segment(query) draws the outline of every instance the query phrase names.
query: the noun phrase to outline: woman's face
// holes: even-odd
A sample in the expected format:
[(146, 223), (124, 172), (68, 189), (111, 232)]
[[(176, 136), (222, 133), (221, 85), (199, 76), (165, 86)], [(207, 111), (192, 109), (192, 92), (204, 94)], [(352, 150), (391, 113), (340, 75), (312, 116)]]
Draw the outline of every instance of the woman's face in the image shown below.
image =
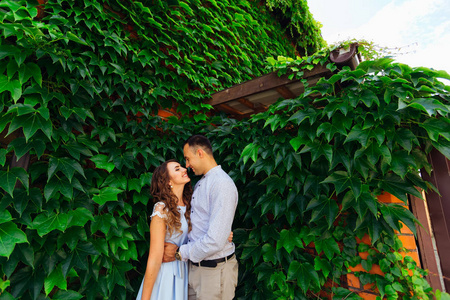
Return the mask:
[(178, 162), (170, 162), (167, 164), (167, 168), (169, 176), (169, 184), (173, 186), (179, 185), (183, 185), (184, 186), (188, 181), (189, 183), (190, 179), (187, 173), (187, 169), (182, 167)]

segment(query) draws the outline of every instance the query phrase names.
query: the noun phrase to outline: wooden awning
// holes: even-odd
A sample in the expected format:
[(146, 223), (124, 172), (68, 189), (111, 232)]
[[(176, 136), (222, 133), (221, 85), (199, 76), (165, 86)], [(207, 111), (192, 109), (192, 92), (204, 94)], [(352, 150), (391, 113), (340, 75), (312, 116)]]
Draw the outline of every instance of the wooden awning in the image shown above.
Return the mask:
[[(310, 70), (304, 70), (303, 78), (297, 79), (288, 79), (289, 75), (284, 75), (280, 77), (274, 72), (261, 76), (241, 84), (236, 85), (213, 94), (211, 99), (207, 103), (211, 105), (217, 110), (222, 111), (237, 119), (248, 117), (256, 113), (267, 110), (267, 108), (281, 98), (286, 99), (291, 99), (296, 97), (303, 93), (304, 89), (302, 80), (306, 80), (309, 86), (316, 84), (319, 79), (323, 77), (329, 78), (333, 73), (324, 66), (319, 65)], [(347, 65), (354, 69), (359, 62), (357, 54), (357, 44), (352, 44), (349, 48), (336, 50), (331, 53), (330, 60), (340, 66)]]

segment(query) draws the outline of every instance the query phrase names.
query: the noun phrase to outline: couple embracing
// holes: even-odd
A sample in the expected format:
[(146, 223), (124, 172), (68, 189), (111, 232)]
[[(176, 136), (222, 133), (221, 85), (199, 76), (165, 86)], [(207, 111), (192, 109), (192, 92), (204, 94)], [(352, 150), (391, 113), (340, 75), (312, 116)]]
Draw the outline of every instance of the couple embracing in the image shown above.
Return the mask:
[[(230, 232), (238, 200), (238, 191), (233, 181), (215, 161), (211, 145), (206, 137), (199, 135), (193, 135), (183, 144), (183, 151), (186, 162), (186, 168), (182, 167), (179, 162), (172, 160), (167, 161), (154, 170), (150, 190), (155, 202), (150, 224), (150, 248), (145, 275), (136, 300), (153, 300), (157, 299), (172, 300), (196, 299), (200, 300), (213, 299), (233, 299), (238, 276), (238, 264), (234, 253), (235, 249)], [(196, 184), (193, 193), (187, 171), (189, 166), (196, 175), (203, 175)]]

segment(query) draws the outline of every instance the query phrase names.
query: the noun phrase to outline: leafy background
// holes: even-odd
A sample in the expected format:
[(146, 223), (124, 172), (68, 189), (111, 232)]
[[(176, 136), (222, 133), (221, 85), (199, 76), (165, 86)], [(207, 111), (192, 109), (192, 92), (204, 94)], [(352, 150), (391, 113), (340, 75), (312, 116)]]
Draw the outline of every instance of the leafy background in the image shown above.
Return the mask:
[[(357, 253), (368, 251), (372, 254), (363, 265), (379, 264), (392, 276), (358, 275), (366, 282), (376, 282), (379, 293), (393, 297), (400, 295), (407, 297), (421, 288), (424, 296), (432, 295), (423, 274), (413, 263), (398, 257), (401, 245), (392, 233), (400, 227), (400, 220), (414, 231), (414, 217), (401, 207), (379, 204), (375, 196), (385, 190), (406, 201), (406, 193), (417, 194), (413, 186), (428, 187), (417, 175), (418, 168), (430, 169), (425, 155), (433, 146), (449, 158), (448, 88), (436, 80), (449, 74), (425, 69), (414, 69), (385, 60), (366, 62), (353, 72), (347, 68), (307, 89), (299, 98), (277, 103), (269, 111), (241, 121), (214, 114), (204, 102), (213, 92), (250, 79), (272, 70), (301, 76), (302, 69), (321, 63), (336, 71), (335, 66), (327, 62), (329, 50), (296, 60), (283, 58), (311, 54), (325, 45), (319, 34), (319, 24), (313, 20), (304, 1), (103, 1), (5, 1), (0, 2), (0, 130), (3, 139), (0, 154), (0, 262), (1, 266), (0, 299), (126, 299), (135, 296), (144, 272), (148, 248), (148, 214), (152, 206), (148, 190), (153, 168), (171, 157), (182, 159), (180, 143), (193, 133), (204, 133), (212, 140), (218, 160), (235, 180), (241, 194), (235, 224), (240, 264), (239, 298), (309, 298), (326, 293), (339, 297), (357, 297), (341, 284), (349, 267), (362, 262)], [(358, 247), (355, 237), (370, 234), (372, 245)], [(160, 118), (158, 112), (169, 109), (176, 117)], [(403, 274), (410, 268), (415, 277)]]

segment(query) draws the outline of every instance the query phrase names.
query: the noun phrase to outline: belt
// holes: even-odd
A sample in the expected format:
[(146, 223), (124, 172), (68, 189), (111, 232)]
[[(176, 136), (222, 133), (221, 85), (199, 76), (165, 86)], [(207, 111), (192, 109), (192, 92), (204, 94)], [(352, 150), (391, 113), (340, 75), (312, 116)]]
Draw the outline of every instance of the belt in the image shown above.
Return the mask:
[(226, 261), (230, 259), (234, 256), (234, 253), (233, 253), (229, 255), (229, 256), (217, 259), (211, 260), (204, 260), (197, 263), (191, 261), (191, 264), (195, 266), (209, 267), (212, 268), (216, 267), (218, 263), (220, 263)]

